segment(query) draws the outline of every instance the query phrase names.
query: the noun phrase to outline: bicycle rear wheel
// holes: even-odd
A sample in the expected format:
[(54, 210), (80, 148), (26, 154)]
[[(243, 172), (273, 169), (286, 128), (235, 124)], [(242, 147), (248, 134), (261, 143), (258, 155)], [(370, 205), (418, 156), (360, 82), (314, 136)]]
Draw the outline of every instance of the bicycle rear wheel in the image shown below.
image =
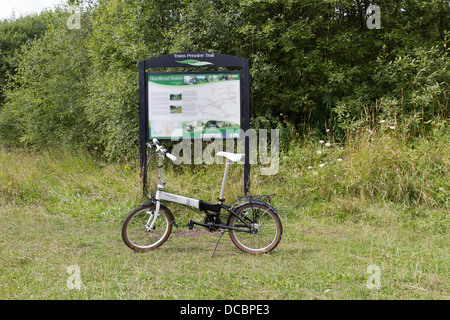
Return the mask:
[(159, 215), (153, 223), (154, 217), (155, 204), (148, 204), (137, 207), (128, 214), (124, 221), (122, 228), (122, 238), (126, 245), (132, 249), (138, 251), (146, 251), (158, 248), (160, 246), (165, 242), (170, 235), (172, 231), (173, 217), (169, 209), (162, 205), (160, 206)]
[[(268, 207), (262, 204), (248, 202), (241, 205), (235, 210), (236, 215), (230, 215), (228, 222), (229, 226), (245, 230), (250, 232), (246, 232), (230, 229), (229, 233), (232, 241), (238, 248), (245, 252), (254, 254), (261, 253), (266, 253), (274, 249), (280, 243), (282, 232), (282, 224), (277, 214)], [(247, 227), (238, 217), (244, 220), (251, 228)]]

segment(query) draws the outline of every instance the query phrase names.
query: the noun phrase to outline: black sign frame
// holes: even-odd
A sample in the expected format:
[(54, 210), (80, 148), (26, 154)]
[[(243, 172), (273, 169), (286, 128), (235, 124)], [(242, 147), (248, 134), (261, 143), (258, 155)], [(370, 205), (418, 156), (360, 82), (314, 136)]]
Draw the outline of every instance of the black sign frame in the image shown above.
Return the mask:
[[(249, 63), (247, 59), (225, 54), (213, 52), (182, 52), (176, 53), (168, 54), (140, 61), (138, 66), (139, 76), (139, 130), (140, 152), (140, 175), (144, 196), (146, 196), (147, 188), (146, 165), (147, 167), (147, 142), (149, 142), (148, 103), (148, 85), (147, 70), (152, 69), (183, 68), (196, 68), (200, 67), (205, 68), (226, 67), (241, 68), (241, 123), (241, 128), (245, 134), (250, 128), (249, 89)], [(245, 139), (244, 144), (245, 157), (244, 166), (244, 194), (248, 195), (250, 188), (250, 172), (249, 137), (244, 134), (241, 138)]]

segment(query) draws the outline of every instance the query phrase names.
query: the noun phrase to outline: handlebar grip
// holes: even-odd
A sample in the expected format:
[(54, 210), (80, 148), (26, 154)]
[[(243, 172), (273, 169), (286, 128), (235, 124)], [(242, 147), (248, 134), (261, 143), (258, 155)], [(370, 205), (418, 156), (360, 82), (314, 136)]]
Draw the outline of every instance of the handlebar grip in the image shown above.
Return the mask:
[(176, 161), (177, 159), (177, 157), (167, 152), (166, 155), (167, 157), (173, 161)]

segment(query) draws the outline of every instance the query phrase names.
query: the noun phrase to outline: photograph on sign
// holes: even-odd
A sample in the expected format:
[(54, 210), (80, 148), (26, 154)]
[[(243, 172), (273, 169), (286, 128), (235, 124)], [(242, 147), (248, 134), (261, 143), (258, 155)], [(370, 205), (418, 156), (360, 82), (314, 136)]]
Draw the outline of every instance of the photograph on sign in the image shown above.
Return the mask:
[(173, 139), (188, 138), (192, 139), (215, 138), (239, 138), (241, 126), (241, 72), (227, 72), (176, 73), (148, 73), (148, 124), (149, 139), (157, 138), (162, 139)]

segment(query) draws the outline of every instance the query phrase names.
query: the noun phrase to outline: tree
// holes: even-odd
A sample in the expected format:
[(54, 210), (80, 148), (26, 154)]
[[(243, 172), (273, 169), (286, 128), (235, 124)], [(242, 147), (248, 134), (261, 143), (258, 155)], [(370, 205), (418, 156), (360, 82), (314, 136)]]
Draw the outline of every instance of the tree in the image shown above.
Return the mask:
[(0, 21), (0, 106), (4, 100), (3, 93), (8, 80), (10, 78), (15, 75), (15, 70), (19, 64), (20, 54), (20, 48), (29, 42), (42, 36), (46, 30), (48, 26), (49, 12), (44, 11), (40, 14), (36, 14), (20, 17), (16, 19), (5, 19)]
[[(449, 2), (438, 0), (423, 1), (413, 0), (404, 1), (380, 0), (376, 3), (381, 21), (380, 28), (369, 28), (367, 22), (372, 13), (368, 8), (373, 2), (366, 0), (208, 0), (122, 1), (118, 0), (78, 1), (72, 0), (67, 3), (82, 5), (81, 29), (69, 29), (66, 22), (71, 13), (65, 5), (46, 15), (46, 32), (36, 39), (29, 41), (18, 51), (21, 40), (8, 31), (0, 36), (0, 43), (12, 43), (5, 50), (18, 53), (2, 56), (1, 66), (16, 70), (9, 82), (0, 116), (0, 137), (3, 142), (48, 145), (68, 144), (97, 150), (109, 158), (125, 157), (138, 143), (138, 62), (159, 55), (183, 51), (214, 51), (247, 58), (250, 62), (250, 105), (253, 127), (282, 128), (283, 139), (288, 140), (290, 132), (312, 129), (318, 131), (332, 128), (334, 135), (341, 135), (361, 125), (371, 125), (379, 119), (389, 118), (405, 125), (411, 133), (423, 130), (425, 124), (435, 118), (444, 119), (448, 118), (449, 76), (448, 62)], [(15, 60), (10, 64), (5, 63), (13, 56)]]

